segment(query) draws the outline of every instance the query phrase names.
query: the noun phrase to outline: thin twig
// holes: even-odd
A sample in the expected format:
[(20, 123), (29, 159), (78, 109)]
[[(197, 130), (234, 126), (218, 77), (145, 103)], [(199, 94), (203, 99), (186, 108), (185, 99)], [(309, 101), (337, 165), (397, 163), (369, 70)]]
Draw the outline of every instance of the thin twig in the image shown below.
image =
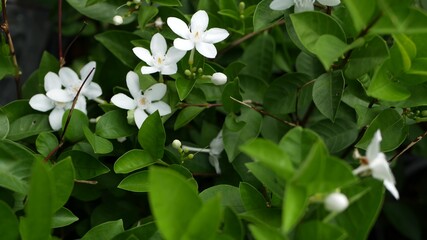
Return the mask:
[(425, 137), (427, 136), (427, 131), (425, 132), (419, 136), (417, 137), (407, 146), (400, 152), (394, 155), (389, 161), (390, 162), (391, 162), (398, 158), (404, 153), (411, 148)]
[(81, 34), (87, 25), (87, 23), (86, 22), (82, 22), (84, 23), (83, 25), (77, 34), (71, 42), (67, 47), (64, 53), (63, 60), (64, 65), (65, 63), (65, 58), (67, 55), (71, 47), (75, 42)]
[(7, 13), (6, 8), (6, 0), (1, 0), (2, 2), (2, 12), (3, 22), (0, 26), (0, 28), (5, 34), (7, 38), (8, 44), (10, 51), (10, 55), (12, 59), (13, 64), (15, 68), (15, 75), (14, 77), (15, 81), (17, 98), (20, 99), (21, 97), (21, 86), (20, 81), (22, 73), (19, 67), (13, 42), (12, 37), (9, 30), (9, 26)]
[(294, 127), (298, 126), (298, 125), (288, 121), (282, 119), (272, 114), (261, 109), (259, 109), (249, 104), (245, 101), (241, 101), (230, 96), (231, 99), (241, 104), (242, 105), (246, 106), (264, 115), (271, 117), (276, 120), (290, 126)]
[(98, 181), (92, 180), (81, 180), (75, 179), (74, 182), (79, 183), (94, 185), (95, 185), (99, 182)]
[(58, 43), (59, 59), (60, 67), (64, 66), (65, 64), (65, 60), (63, 54), (62, 47), (62, 0), (58, 0)]

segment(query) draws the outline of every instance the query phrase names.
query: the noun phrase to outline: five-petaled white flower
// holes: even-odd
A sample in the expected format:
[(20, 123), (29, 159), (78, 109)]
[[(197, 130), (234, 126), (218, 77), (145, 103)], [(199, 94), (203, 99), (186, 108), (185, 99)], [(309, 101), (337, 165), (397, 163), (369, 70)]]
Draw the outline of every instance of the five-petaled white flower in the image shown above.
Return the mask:
[[(71, 108), (74, 97), (70, 95), (66, 94), (57, 96), (54, 94), (57, 90), (61, 90), (61, 81), (58, 75), (52, 72), (48, 72), (45, 76), (44, 81), (44, 87), (47, 95), (41, 94), (37, 94), (32, 97), (29, 102), (30, 106), (34, 109), (42, 112), (46, 112), (52, 110), (49, 116), (49, 123), (52, 129), (56, 131), (61, 129), (62, 123), (62, 118), (65, 111), (66, 110)], [(86, 101), (82, 101), (76, 104), (75, 108), (80, 110), (84, 112), (86, 111)], [(52, 93), (55, 97), (53, 100), (51, 97)]]
[(356, 151), (355, 156), (361, 160), (361, 165), (356, 169), (352, 171), (356, 175), (360, 173), (370, 171), (372, 175), (375, 179), (381, 180), (388, 191), (397, 199), (399, 199), (399, 195), (398, 191), (395, 186), (395, 179), (387, 161), (385, 154), (380, 151), (380, 143), (382, 139), (380, 130), (377, 130), (370, 144), (368, 145), (366, 153), (366, 157), (360, 156)]
[(169, 105), (161, 100), (166, 93), (167, 88), (165, 84), (161, 83), (157, 83), (148, 88), (143, 94), (141, 92), (138, 75), (135, 72), (131, 71), (126, 75), (126, 80), (127, 86), (133, 99), (122, 93), (117, 94), (112, 97), (111, 102), (118, 107), (123, 109), (130, 110), (133, 114), (134, 120), (138, 128), (140, 128), (148, 115), (158, 111), (161, 117), (170, 113), (171, 113), (171, 109)]
[[(284, 10), (289, 8), (294, 5), (295, 5), (294, 12), (299, 13), (297, 12), (313, 11), (314, 9), (314, 4), (315, 0), (273, 0), (270, 5), (270, 8), (274, 10)], [(335, 6), (340, 4), (340, 0), (316, 0), (321, 4), (327, 6)]]
[(141, 69), (142, 74), (149, 74), (153, 73), (158, 72), (163, 75), (169, 75), (177, 73), (177, 62), (182, 58), (183, 58), (186, 52), (179, 50), (174, 47), (172, 47), (167, 50), (167, 46), (165, 38), (159, 33), (156, 33), (152, 38), (150, 44), (151, 55), (147, 49), (141, 47), (137, 47), (133, 48), (133, 51), (137, 57), (144, 61), (148, 66), (143, 66)]
[(195, 48), (200, 54), (208, 58), (214, 58), (217, 54), (217, 50), (213, 44), (222, 41), (228, 37), (229, 33), (225, 29), (217, 28), (213, 28), (206, 30), (208, 26), (209, 20), (208, 14), (204, 10), (199, 10), (192, 16), (189, 28), (186, 23), (180, 19), (174, 17), (170, 17), (167, 19), (167, 23), (171, 30), (181, 37), (174, 40), (174, 46), (178, 49), (186, 51), (191, 50)]

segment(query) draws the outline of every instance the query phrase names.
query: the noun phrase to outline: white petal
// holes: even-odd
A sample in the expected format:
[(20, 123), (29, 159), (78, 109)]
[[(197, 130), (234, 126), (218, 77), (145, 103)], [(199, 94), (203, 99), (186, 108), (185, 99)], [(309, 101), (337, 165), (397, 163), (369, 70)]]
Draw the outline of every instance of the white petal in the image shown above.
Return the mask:
[(340, 4), (340, 0), (316, 0), (321, 4), (327, 6), (336, 6)]
[(141, 95), (141, 91), (140, 86), (139, 79), (138, 75), (134, 72), (133, 71), (129, 71), (126, 76), (126, 80), (127, 86), (133, 98), (136, 99), (140, 97)]
[(390, 182), (395, 183), (395, 180), (392, 172), (386, 159), (384, 154), (380, 153), (376, 159), (374, 159), (374, 161), (369, 163), (369, 166), (372, 172), (372, 176), (377, 179), (382, 180), (386, 180)]
[(207, 29), (209, 21), (209, 18), (207, 13), (203, 10), (199, 10), (193, 15), (191, 19), (191, 23), (190, 28), (192, 33), (195, 33), (196, 31), (203, 32)]
[(45, 112), (54, 108), (55, 105), (53, 101), (43, 94), (37, 94), (30, 98), (29, 105), (34, 109), (43, 112)]
[(270, 5), (270, 8), (274, 10), (284, 10), (289, 8), (294, 5), (294, 0), (273, 0)]
[(167, 88), (166, 84), (160, 83), (156, 83), (150, 87), (145, 91), (144, 92), (144, 96), (145, 96), (151, 101), (155, 101), (159, 100), (165, 96)]
[(91, 82), (90, 84), (83, 88), (83, 90), (82, 94), (90, 100), (98, 97), (102, 95), (102, 90), (99, 84), (94, 82)]
[(76, 72), (75, 72), (71, 69), (67, 67), (64, 67), (59, 70), (59, 76), (62, 82), (63, 86), (67, 87), (65, 88), (73, 87), (73, 85), (77, 84), (81, 81), (78, 76)]
[[(87, 84), (91, 82), (95, 73), (96, 63), (95, 61), (90, 61), (92, 62), (87, 63), (80, 71), (81, 80), (84, 81), (87, 77), (87, 80), (85, 84)], [(88, 76), (90, 72), (90, 76), (88, 78)], [(92, 70), (93, 68), (93, 72)]]
[(314, 6), (313, 3), (309, 2), (305, 2), (307, 3), (303, 3), (300, 7), (300, 5), (295, 5), (294, 12), (296, 13), (303, 12), (312, 11), (314, 10)]
[(150, 48), (152, 55), (160, 55), (164, 56), (165, 55), (167, 50), (167, 46), (165, 38), (159, 33), (156, 33), (152, 38), (150, 44)]
[(210, 146), (209, 146), (211, 150), (210, 153), (213, 155), (220, 155), (223, 150), (224, 150), (224, 146), (222, 134), (222, 129), (215, 138), (210, 142)]
[(144, 74), (151, 74), (157, 72), (161, 71), (160, 70), (159, 68), (155, 67), (151, 67), (143, 66), (141, 69), (141, 73)]
[(55, 89), (48, 91), (46, 94), (46, 96), (53, 100), (57, 102), (65, 103), (73, 101), (73, 100), (75, 96), (71, 94), (67, 91), (63, 89)]
[(207, 31), (206, 31), (204, 36), (203, 41), (207, 43), (217, 43), (222, 41), (228, 37), (229, 35), (228, 31), (224, 30), (226, 29), (216, 28), (212, 28)]
[(136, 47), (132, 49), (135, 55), (147, 64), (150, 65), (152, 64), (153, 57), (152, 56), (148, 50), (144, 48), (140, 47)]
[(169, 105), (162, 101), (158, 101), (158, 102), (151, 103), (146, 110), (147, 112), (151, 114), (155, 112), (155, 111), (159, 111), (159, 115), (162, 116), (166, 115), (170, 113), (171, 113), (171, 109)]
[(165, 64), (169, 64), (176, 63), (184, 57), (186, 53), (186, 51), (183, 51), (178, 49), (174, 47), (170, 47), (165, 57)]
[(395, 198), (395, 199), (399, 199), (399, 193), (397, 189), (394, 184), (394, 183), (388, 181), (384, 181), (383, 183), (385, 187)]
[(174, 64), (165, 65), (162, 67), (161, 72), (162, 75), (171, 75), (176, 73), (177, 71), (177, 65), (176, 63), (172, 63)]
[(111, 98), (111, 102), (118, 107), (124, 109), (131, 110), (136, 108), (136, 103), (134, 100), (122, 93), (118, 93)]
[[(86, 103), (86, 99), (83, 97), (79, 97), (76, 103), (75, 108), (75, 109), (79, 110), (84, 113), (87, 114)], [(69, 109), (69, 107), (65, 108), (68, 109)]]
[(367, 148), (366, 155), (367, 158), (369, 162), (373, 161), (377, 157), (380, 152), (380, 143), (382, 139), (381, 135), (380, 130), (377, 130), (374, 135), (370, 143)]
[(60, 129), (61, 129), (62, 125), (62, 121), (63, 115), (65, 111), (65, 110), (60, 108), (56, 108), (50, 113), (49, 118), (49, 122), (52, 129), (56, 131)]
[(44, 87), (46, 92), (47, 92), (53, 89), (60, 89), (61, 87), (61, 80), (57, 74), (52, 72), (49, 72), (45, 75), (44, 80)]
[(357, 175), (363, 172), (370, 170), (370, 167), (367, 165), (360, 165), (359, 167), (353, 170), (353, 174), (356, 175)]
[(171, 30), (176, 34), (182, 38), (187, 39), (189, 38), (190, 32), (188, 27), (186, 23), (180, 19), (175, 17), (170, 17), (167, 19), (167, 23)]
[(148, 116), (146, 112), (145, 114), (145, 111), (139, 108), (137, 108), (134, 112), (134, 119), (136, 124), (138, 128), (140, 128), (145, 120)]
[(175, 48), (180, 49), (178, 50), (186, 51), (190, 50), (194, 48), (194, 43), (193, 41), (179, 38), (176, 38), (173, 43)]
[(215, 58), (216, 54), (217, 56), (217, 51), (214, 45), (209, 43), (200, 42), (196, 44), (196, 50), (202, 55), (208, 58)]
[(219, 164), (219, 160), (218, 157), (220, 156), (212, 155), (210, 153), (209, 158), (209, 162), (215, 169), (215, 171), (217, 174), (221, 174), (221, 169)]

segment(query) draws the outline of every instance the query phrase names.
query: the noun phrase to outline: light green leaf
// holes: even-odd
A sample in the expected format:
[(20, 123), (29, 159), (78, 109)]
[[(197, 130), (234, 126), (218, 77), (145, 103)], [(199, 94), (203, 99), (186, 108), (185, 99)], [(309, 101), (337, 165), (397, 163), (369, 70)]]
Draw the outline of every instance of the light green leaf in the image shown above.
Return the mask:
[(142, 148), (150, 154), (157, 159), (162, 159), (164, 152), (164, 148), (166, 137), (165, 129), (164, 129), (162, 120), (160, 116), (158, 111), (157, 111), (147, 117), (143, 123), (139, 131), (138, 136), (138, 141)]
[(268, 189), (278, 197), (283, 198), (284, 189), (284, 185), (281, 179), (271, 169), (264, 166), (259, 163), (255, 162), (249, 162), (251, 163), (246, 163), (246, 166), (255, 177)]
[(187, 125), (189, 123), (201, 113), (201, 112), (206, 109), (204, 107), (190, 106), (188, 107), (186, 107), (179, 112), (174, 125), (174, 129), (176, 130), (182, 127)]
[(308, 205), (309, 201), (309, 196), (310, 196), (305, 188), (292, 183), (287, 183), (283, 202), (282, 219), (282, 225), (281, 227), (284, 232), (290, 232), (296, 225), (300, 220), (304, 214)]
[(242, 222), (239, 217), (232, 208), (228, 207), (224, 208), (223, 216), (224, 214), (223, 221), (223, 225), (222, 232), (233, 239), (243, 240), (244, 235), (244, 231)]
[(393, 34), (393, 37), (395, 45), (399, 49), (400, 53), (401, 61), (403, 65), (403, 70), (406, 71), (410, 69), (411, 67), (412, 59), (415, 58), (417, 51), (415, 43), (411, 41), (411, 39), (407, 36), (403, 34)]
[(371, 96), (382, 100), (391, 101), (402, 101), (410, 97), (411, 94), (405, 86), (394, 78), (394, 76), (390, 76), (390, 71), (387, 67), (386, 62), (375, 70), (374, 74), (372, 78), (369, 86), (367, 90), (367, 94)]
[(132, 40), (141, 39), (136, 35), (127, 31), (111, 30), (112, 31), (107, 31), (96, 35), (95, 38), (97, 40), (103, 45), (116, 57), (125, 65), (133, 69), (138, 63), (138, 58), (133, 54), (132, 48), (134, 47), (131, 43)]
[(106, 113), (99, 118), (96, 124), (95, 134), (101, 137), (109, 139), (117, 139), (117, 138), (130, 136), (135, 133), (135, 128), (129, 125), (126, 118), (126, 112), (121, 110), (114, 110)]
[(295, 127), (288, 132), (281, 140), (278, 146), (282, 149), (282, 151), (287, 153), (294, 164), (298, 166), (306, 159), (312, 148), (315, 143), (321, 139), (319, 137), (316, 133), (309, 129), (305, 129), (301, 127)]
[(111, 142), (104, 138), (100, 137), (93, 133), (92, 132), (87, 126), (83, 126), (83, 131), (86, 138), (92, 147), (94, 153), (99, 154), (105, 154), (109, 153), (113, 151), (113, 146)]
[(316, 220), (312, 220), (304, 223), (298, 226), (296, 230), (296, 239), (329, 239), (342, 240), (347, 239), (348, 236), (346, 232), (342, 229), (335, 225), (333, 225)]
[(9, 120), (6, 115), (2, 109), (0, 109), (0, 139), (5, 139), (9, 132), (10, 127)]
[(242, 200), (240, 196), (240, 193), (239, 188), (230, 185), (220, 184), (221, 185), (216, 185), (207, 189), (206, 189), (199, 194), (200, 198), (205, 202), (214, 198), (219, 195), (221, 196), (221, 205), (223, 206), (227, 206), (231, 208), (238, 213), (241, 213), (245, 211)]
[(254, 225), (255, 224), (250, 224), (249, 227), (250, 230), (256, 240), (266, 240), (264, 239), (273, 240), (285, 240), (287, 239), (285, 235), (284, 235), (277, 229), (273, 228), (270, 226), (262, 224), (258, 224)]
[(335, 71), (333, 72), (329, 72), (322, 75), (318, 78), (316, 80), (313, 87), (313, 100), (316, 106), (322, 114), (332, 121), (334, 121), (340, 105), (345, 85), (345, 80), (341, 71)]
[(55, 213), (52, 220), (52, 228), (58, 228), (62, 227), (67, 226), (79, 220), (79, 218), (73, 214), (70, 210), (64, 207), (63, 207), (59, 209)]
[(137, 172), (130, 175), (123, 179), (118, 186), (118, 188), (134, 192), (148, 192), (149, 190), (148, 173), (149, 172), (145, 170), (143, 171)]
[(367, 0), (345, 0), (347, 1), (343, 1), (343, 2), (346, 6), (352, 18), (354, 26), (357, 32), (359, 32), (367, 28), (370, 23), (375, 15), (378, 14), (378, 8), (376, 2), (377, 1)]
[(96, 240), (103, 239), (107, 240), (111, 239), (115, 236), (123, 232), (124, 230), (123, 223), (123, 219), (118, 219), (120, 220), (106, 222), (96, 226), (88, 231), (81, 239), (82, 240)]
[(144, 150), (137, 149), (133, 149), (120, 156), (117, 160), (114, 165), (114, 171), (117, 173), (127, 173), (155, 164), (156, 160), (148, 151)]
[(14, 212), (5, 202), (1, 201), (0, 202), (0, 231), (2, 234), (2, 239), (8, 240), (19, 239), (19, 223), (17, 218)]
[(75, 177), (75, 171), (72, 163), (72, 159), (69, 157), (55, 164), (50, 170), (53, 176), (55, 193), (53, 200), (53, 204), (52, 204), (54, 211), (60, 209), (68, 200), (70, 196), (73, 189)]
[(48, 115), (42, 114), (29, 114), (14, 120), (16, 121), (11, 121), (10, 126), (9, 133), (7, 138), (14, 141), (23, 139), (32, 136), (36, 135), (42, 132), (52, 131), (48, 121)]
[(180, 0), (151, 0), (154, 2), (160, 4), (158, 5), (167, 6), (182, 6)]

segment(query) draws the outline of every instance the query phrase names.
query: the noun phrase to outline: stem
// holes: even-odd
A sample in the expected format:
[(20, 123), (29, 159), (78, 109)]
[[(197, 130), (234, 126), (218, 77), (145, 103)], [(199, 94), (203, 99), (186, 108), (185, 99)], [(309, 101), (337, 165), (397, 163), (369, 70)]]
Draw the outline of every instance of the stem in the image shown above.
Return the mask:
[(427, 136), (427, 131), (425, 132), (419, 136), (414, 139), (411, 143), (400, 152), (393, 156), (389, 161), (390, 162), (394, 161), (396, 159), (402, 155), (404, 153), (411, 148), (425, 137)]
[(210, 151), (210, 149), (204, 148), (199, 148), (191, 147), (184, 145), (183, 144), (182, 148), (184, 151), (187, 150), (193, 152), (199, 153), (200, 152), (205, 153), (209, 153)]
[(59, 59), (60, 67), (64, 66), (65, 64), (65, 60), (63, 56), (62, 45), (62, 0), (58, 0), (58, 41), (59, 55)]
[(190, 70), (193, 74), (192, 66), (194, 63), (194, 58), (195, 48), (193, 48), (190, 53), (189, 59), (188, 61), (190, 69)]
[(14, 77), (16, 89), (17, 98), (19, 99), (21, 98), (20, 79), (22, 74), (19, 67), (13, 42), (12, 37), (9, 30), (9, 26), (7, 13), (6, 8), (6, 0), (1, 0), (2, 6), (2, 12), (3, 22), (0, 26), (0, 28), (5, 34), (6, 35), (12, 61), (15, 68), (15, 75)]
[(159, 83), (164, 83), (163, 75), (160, 73), (159, 74)]

